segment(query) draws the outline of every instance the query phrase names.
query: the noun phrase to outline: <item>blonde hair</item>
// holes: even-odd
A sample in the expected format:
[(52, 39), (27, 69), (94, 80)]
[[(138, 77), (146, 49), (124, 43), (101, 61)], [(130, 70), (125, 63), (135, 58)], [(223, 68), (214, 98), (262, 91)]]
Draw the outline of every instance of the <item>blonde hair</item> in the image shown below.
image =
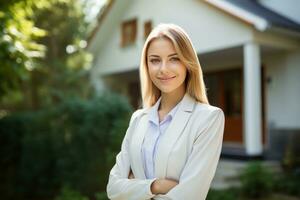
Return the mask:
[(186, 92), (197, 101), (202, 103), (209, 104), (206, 93), (205, 84), (203, 79), (203, 75), (201, 67), (196, 53), (190, 39), (185, 31), (180, 27), (174, 24), (160, 24), (154, 28), (146, 39), (142, 52), (140, 66), (140, 78), (143, 107), (145, 108), (153, 106), (159, 98), (161, 94), (160, 90), (155, 86), (151, 80), (148, 72), (147, 59), (147, 52), (151, 42), (155, 39), (162, 38), (167, 38), (172, 42), (181, 62), (186, 66), (187, 70), (187, 74), (185, 82), (186, 86)]

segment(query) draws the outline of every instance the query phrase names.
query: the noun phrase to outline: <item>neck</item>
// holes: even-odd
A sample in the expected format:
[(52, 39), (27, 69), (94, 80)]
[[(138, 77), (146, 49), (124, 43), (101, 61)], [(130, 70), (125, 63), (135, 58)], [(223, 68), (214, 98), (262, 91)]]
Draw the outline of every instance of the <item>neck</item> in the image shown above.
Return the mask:
[(169, 111), (174, 107), (181, 101), (185, 94), (185, 88), (181, 89), (177, 88), (179, 89), (170, 93), (161, 93), (161, 100), (159, 110)]

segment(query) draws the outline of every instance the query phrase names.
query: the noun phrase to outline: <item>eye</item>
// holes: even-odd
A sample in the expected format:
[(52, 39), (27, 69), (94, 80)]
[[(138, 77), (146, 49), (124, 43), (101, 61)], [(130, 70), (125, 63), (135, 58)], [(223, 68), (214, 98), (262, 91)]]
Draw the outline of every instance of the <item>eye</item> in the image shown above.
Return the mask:
[(170, 60), (174, 62), (180, 61), (181, 60), (177, 57), (172, 57)]
[(155, 64), (157, 64), (161, 61), (158, 59), (150, 59), (150, 63)]

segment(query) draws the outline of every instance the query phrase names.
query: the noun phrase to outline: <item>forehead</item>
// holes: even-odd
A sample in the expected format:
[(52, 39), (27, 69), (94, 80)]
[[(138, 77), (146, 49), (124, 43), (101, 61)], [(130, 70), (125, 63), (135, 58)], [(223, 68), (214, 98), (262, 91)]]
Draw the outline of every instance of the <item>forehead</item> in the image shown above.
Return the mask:
[(173, 53), (176, 53), (176, 51), (173, 44), (170, 39), (166, 38), (162, 37), (164, 38), (157, 38), (150, 42), (147, 53), (147, 56), (154, 55), (161, 55), (159, 56), (169, 55)]

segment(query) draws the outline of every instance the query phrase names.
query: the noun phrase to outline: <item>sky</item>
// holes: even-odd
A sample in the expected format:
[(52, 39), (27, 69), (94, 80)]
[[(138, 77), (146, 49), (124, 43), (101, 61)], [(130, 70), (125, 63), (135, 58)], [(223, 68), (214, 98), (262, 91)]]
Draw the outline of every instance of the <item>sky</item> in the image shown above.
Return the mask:
[(87, 6), (87, 10), (85, 10), (87, 16), (86, 19), (87, 21), (91, 21), (96, 18), (97, 15), (103, 5), (105, 4), (107, 0), (82, 0), (82, 1), (87, 3), (88, 7)]

